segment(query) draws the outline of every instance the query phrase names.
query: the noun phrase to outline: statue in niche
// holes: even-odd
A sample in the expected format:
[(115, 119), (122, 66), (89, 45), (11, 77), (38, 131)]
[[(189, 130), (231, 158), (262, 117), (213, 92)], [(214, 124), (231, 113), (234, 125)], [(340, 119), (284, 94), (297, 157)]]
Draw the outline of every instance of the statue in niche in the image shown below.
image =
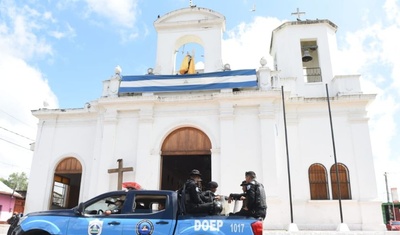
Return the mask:
[(194, 74), (196, 73), (195, 66), (194, 53), (193, 51), (191, 56), (188, 52), (187, 54), (183, 59), (179, 72), (181, 75), (186, 74)]

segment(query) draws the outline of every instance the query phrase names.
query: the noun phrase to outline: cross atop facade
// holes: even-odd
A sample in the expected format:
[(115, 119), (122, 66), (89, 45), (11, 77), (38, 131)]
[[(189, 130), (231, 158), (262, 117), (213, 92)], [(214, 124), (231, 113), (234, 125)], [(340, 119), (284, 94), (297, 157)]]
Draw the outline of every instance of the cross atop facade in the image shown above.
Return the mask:
[(291, 13), (291, 15), (297, 15), (297, 20), (300, 21), (301, 20), (300, 17), (301, 15), (305, 14), (305, 12), (301, 12), (300, 13), (299, 8), (297, 8), (297, 12)]
[(189, 7), (196, 7), (196, 5), (193, 5), (193, 1), (191, 0), (189, 2)]
[(119, 159), (117, 160), (118, 164), (118, 168), (110, 169), (109, 168), (108, 173), (118, 173), (118, 184), (117, 189), (120, 190), (122, 189), (123, 173), (123, 172), (132, 171), (133, 171), (133, 167), (123, 167), (123, 159)]

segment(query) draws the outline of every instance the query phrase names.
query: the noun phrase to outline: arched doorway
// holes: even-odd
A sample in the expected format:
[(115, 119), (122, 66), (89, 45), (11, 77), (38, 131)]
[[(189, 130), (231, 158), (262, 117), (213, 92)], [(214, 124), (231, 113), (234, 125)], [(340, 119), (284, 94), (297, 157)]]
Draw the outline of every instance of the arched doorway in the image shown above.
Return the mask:
[(176, 190), (181, 187), (188, 177), (189, 172), (193, 169), (198, 169), (202, 174), (203, 183), (205, 184), (211, 180), (211, 141), (205, 133), (195, 128), (189, 127), (183, 127), (172, 132), (165, 140), (162, 146), (161, 163), (161, 189), (166, 190)]
[(54, 174), (53, 187), (51, 198), (50, 209), (71, 208), (78, 206), (81, 181), (82, 171), (82, 166), (80, 162), (76, 158), (72, 157), (68, 157), (61, 161), (57, 166)]

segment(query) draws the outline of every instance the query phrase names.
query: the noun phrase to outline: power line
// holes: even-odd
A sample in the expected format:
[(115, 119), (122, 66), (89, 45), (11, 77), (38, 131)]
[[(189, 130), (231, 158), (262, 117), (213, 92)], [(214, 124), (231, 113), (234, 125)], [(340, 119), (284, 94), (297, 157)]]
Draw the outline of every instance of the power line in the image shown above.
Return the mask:
[(2, 112), (14, 119), (24, 124), (33, 129), (33, 127), (29, 124), (28, 124), (25, 122), (19, 119), (8, 113), (3, 110), (0, 109), (0, 112)]
[(6, 165), (12, 167), (18, 168), (26, 170), (30, 170), (32, 168), (28, 167), (24, 167), (20, 165), (15, 164), (11, 164), (7, 162), (3, 161), (0, 161), (0, 164)]
[(5, 128), (0, 126), (0, 129), (2, 129), (9, 132), (21, 137), (22, 137), (29, 140), (34, 141), (34, 140), (21, 134), (14, 132)]
[(0, 137), (0, 140), (2, 140), (6, 142), (17, 146), (30, 151), (32, 150), (23, 146), (10, 141), (4, 139)]

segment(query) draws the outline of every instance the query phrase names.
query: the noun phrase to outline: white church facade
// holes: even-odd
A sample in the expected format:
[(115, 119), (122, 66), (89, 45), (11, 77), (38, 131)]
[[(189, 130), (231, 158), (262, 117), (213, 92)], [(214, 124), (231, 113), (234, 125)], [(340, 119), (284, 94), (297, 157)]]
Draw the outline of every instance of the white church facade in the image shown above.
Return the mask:
[[(225, 195), (242, 190), (240, 184), (246, 171), (256, 171), (258, 181), (264, 184), (267, 196), (268, 211), (264, 225), (266, 229), (286, 229), (291, 222), (291, 201), (293, 221), (300, 229), (323, 230), (335, 230), (341, 222), (341, 216), (351, 230), (384, 230), (381, 208), (381, 203), (378, 199), (366, 108), (376, 95), (362, 93), (358, 75), (335, 75), (334, 60), (336, 50), (336, 25), (328, 20), (319, 20), (286, 22), (272, 32), (270, 53), (274, 60), (273, 69), (264, 63), (257, 69), (235, 70), (223, 65), (221, 53), (222, 38), (225, 26), (225, 17), (217, 12), (202, 7), (190, 7), (170, 12), (153, 22), (158, 35), (156, 64), (146, 75), (132, 76), (126, 75), (118, 68), (110, 79), (103, 82), (102, 97), (88, 103), (84, 108), (70, 109), (43, 109), (32, 111), (39, 122), (27, 197), (25, 213), (60, 207), (70, 208), (101, 193), (118, 189), (118, 174), (108, 173), (119, 164), (131, 168), (123, 173), (124, 181), (135, 181), (147, 189), (164, 189), (177, 190), (187, 178), (190, 170), (197, 169), (202, 172), (204, 184), (211, 180), (219, 183), (218, 193)], [(204, 50), (204, 69), (194, 74), (176, 75), (175, 52), (186, 43), (198, 43)], [(331, 130), (326, 87), (329, 93), (333, 127)]]

